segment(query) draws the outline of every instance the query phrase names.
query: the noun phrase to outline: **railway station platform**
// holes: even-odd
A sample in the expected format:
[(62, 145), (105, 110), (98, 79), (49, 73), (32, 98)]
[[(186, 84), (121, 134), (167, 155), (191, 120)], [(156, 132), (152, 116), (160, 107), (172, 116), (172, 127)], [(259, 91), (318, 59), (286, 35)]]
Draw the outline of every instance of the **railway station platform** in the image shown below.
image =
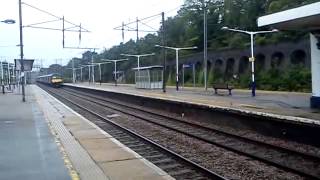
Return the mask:
[(22, 103), (22, 95), (14, 91), (10, 93), (0, 94), (0, 180), (11, 180), (22, 179), (29, 180), (40, 179), (53, 180), (57, 179), (66, 180), (72, 180), (71, 176), (64, 164), (64, 160), (61, 155), (59, 148), (56, 143), (55, 138), (51, 133), (43, 114), (37, 104), (35, 98), (30, 91), (30, 88), (27, 88), (26, 98), (29, 100), (25, 103)]
[(203, 105), (215, 108), (236, 110), (240, 112), (273, 117), (276, 118), (299, 121), (310, 123), (320, 124), (320, 109), (311, 109), (309, 106), (310, 93), (287, 92), (269, 91), (264, 91), (258, 90), (256, 93), (256, 97), (251, 97), (251, 90), (246, 90), (234, 89), (232, 92), (232, 96), (229, 96), (227, 91), (219, 90), (218, 94), (214, 94), (214, 90), (210, 88), (206, 91), (202, 88), (196, 88), (188, 87), (182, 88), (178, 91), (175, 90), (175, 87), (167, 86), (167, 92), (163, 93), (161, 89), (156, 90), (136, 89), (133, 84), (119, 84), (116, 86), (110, 83), (96, 84), (83, 83), (71, 84), (68, 83), (64, 85), (70, 86), (74, 86), (115, 92), (162, 99)]
[(16, 92), (3, 94), (0, 94), (0, 180), (5, 179), (44, 179), (48, 180), (52, 179), (67, 180), (89, 180), (93, 179), (97, 180), (130, 179), (173, 179), (172, 177), (122, 144), (100, 128), (59, 101), (35, 85), (30, 85), (26, 87), (26, 102), (22, 103), (21, 99), (21, 94)]

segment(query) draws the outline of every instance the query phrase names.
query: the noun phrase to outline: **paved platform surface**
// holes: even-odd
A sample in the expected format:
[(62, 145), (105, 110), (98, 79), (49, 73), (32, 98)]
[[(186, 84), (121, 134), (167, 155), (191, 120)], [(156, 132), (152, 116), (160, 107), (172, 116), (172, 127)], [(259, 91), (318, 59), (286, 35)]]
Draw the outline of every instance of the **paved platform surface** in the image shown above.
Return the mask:
[(125, 180), (129, 179), (134, 180), (153, 179), (151, 180), (173, 179), (172, 177), (133, 151), (122, 144), (106, 132), (80, 115), (64, 105), (38, 87), (36, 86), (32, 86), (33, 91), (35, 94), (36, 98), (49, 122), (64, 148), (67, 155), (70, 159), (74, 168), (82, 180), (97, 180), (102, 179), (121, 180)]
[(227, 91), (219, 91), (219, 95), (215, 95), (212, 88), (208, 88), (208, 92), (201, 88), (181, 88), (177, 92), (174, 87), (167, 87), (167, 92), (163, 94), (162, 90), (156, 90), (136, 89), (134, 85), (120, 84), (118, 86), (114, 86), (114, 84), (91, 84), (87, 83), (71, 84), (65, 84), (67, 85), (71, 85), (105, 90), (145, 96), (155, 98), (168, 99), (193, 103), (211, 106), (221, 108), (228, 108), (261, 114), (290, 119), (295, 119), (295, 117), (302, 118), (298, 120), (309, 122), (315, 122), (310, 120), (320, 120), (320, 110), (309, 108), (310, 97), (311, 93), (282, 92), (272, 91), (256, 91), (256, 97), (251, 97), (251, 90), (233, 90), (233, 95), (229, 96)]
[(48, 127), (44, 116), (36, 102), (36, 100), (29, 88), (26, 88), (26, 94), (27, 102), (22, 104), (22, 96), (18, 93), (14, 92), (12, 93), (0, 94), (0, 180), (15, 180), (19, 179), (30, 180), (67, 180), (71, 179), (70, 173), (65, 165), (58, 146), (53, 135)]

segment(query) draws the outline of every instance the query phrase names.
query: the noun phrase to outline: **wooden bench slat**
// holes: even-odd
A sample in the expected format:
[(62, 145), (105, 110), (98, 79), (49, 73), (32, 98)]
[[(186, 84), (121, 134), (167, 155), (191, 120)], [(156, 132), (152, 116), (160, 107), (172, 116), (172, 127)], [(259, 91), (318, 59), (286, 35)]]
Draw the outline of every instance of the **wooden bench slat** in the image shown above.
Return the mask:
[(221, 89), (227, 89), (229, 91), (229, 95), (232, 95), (231, 91), (233, 88), (234, 87), (228, 84), (213, 84), (213, 89), (215, 90), (215, 94), (216, 94), (219, 92), (216, 90)]

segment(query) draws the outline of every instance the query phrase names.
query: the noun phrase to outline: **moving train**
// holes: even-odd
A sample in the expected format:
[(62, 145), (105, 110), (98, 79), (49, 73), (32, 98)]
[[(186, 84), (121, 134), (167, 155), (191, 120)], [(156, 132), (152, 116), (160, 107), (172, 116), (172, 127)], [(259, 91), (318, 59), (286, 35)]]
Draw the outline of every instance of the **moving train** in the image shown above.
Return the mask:
[(63, 78), (58, 74), (47, 74), (49, 75), (38, 76), (37, 78), (37, 82), (40, 83), (46, 84), (54, 87), (59, 87), (61, 86), (63, 82)]

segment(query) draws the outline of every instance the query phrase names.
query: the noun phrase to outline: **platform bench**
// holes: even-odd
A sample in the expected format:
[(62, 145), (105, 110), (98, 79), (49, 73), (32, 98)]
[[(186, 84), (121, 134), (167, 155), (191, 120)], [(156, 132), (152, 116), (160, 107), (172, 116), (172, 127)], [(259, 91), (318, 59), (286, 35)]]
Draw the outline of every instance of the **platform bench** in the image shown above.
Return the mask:
[(215, 92), (215, 94), (218, 94), (218, 89), (225, 89), (229, 91), (229, 95), (232, 95), (231, 90), (232, 92), (233, 86), (232, 85), (226, 84), (213, 84), (213, 88)]

